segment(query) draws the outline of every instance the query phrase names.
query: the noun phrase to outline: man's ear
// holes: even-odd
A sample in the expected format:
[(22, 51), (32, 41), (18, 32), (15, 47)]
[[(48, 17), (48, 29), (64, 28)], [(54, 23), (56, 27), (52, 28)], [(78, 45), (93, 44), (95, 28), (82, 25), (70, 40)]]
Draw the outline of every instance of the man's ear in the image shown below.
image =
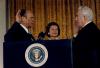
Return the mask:
[(85, 15), (83, 18), (83, 23), (84, 25), (87, 21), (87, 17)]
[(84, 21), (87, 21), (87, 17), (85, 15), (84, 17)]
[(84, 23), (85, 25), (88, 21), (88, 19), (85, 15), (84, 17)]

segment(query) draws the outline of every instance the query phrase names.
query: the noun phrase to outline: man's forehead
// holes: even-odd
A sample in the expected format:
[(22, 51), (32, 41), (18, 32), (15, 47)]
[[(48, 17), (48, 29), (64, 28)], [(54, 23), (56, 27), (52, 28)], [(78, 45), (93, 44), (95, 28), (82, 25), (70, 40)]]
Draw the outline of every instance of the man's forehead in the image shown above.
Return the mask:
[(27, 15), (33, 15), (33, 12), (29, 10), (27, 10)]
[(78, 11), (75, 15), (76, 18), (78, 15)]
[(79, 10), (76, 14), (76, 16), (82, 15), (82, 12), (80, 11)]

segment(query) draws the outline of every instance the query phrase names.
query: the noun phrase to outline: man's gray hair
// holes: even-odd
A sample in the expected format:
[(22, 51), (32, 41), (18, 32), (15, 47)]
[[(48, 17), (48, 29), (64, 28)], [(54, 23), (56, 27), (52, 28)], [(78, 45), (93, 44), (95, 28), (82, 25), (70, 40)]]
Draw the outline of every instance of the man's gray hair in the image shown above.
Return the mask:
[(81, 6), (77, 9), (82, 12), (83, 15), (87, 17), (88, 21), (93, 21), (93, 13), (92, 9), (88, 8), (90, 7), (85, 6)]

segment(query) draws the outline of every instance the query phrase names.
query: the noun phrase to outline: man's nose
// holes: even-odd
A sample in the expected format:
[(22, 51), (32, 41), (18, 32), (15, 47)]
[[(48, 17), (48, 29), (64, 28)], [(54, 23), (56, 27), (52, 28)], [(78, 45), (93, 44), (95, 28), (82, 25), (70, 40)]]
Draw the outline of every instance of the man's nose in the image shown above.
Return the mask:
[(32, 19), (32, 23), (35, 23), (35, 21), (36, 20)]
[(71, 20), (76, 21), (77, 19), (77, 17), (75, 17)]
[(77, 17), (75, 17), (75, 20), (77, 20)]

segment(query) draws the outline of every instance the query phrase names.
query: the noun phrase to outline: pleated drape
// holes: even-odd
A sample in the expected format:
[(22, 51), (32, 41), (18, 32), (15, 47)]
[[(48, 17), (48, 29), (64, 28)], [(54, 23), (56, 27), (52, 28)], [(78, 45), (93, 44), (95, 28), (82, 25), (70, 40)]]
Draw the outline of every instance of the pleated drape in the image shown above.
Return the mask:
[(36, 22), (34, 28), (33, 26), (31, 30), (34, 36), (34, 34), (38, 34), (42, 31), (46, 31), (45, 30), (46, 25), (50, 22), (57, 22), (59, 24), (60, 28), (61, 31), (60, 36), (62, 39), (66, 39), (67, 37), (67, 39), (71, 38), (74, 32), (73, 28), (75, 15), (77, 12), (77, 8), (81, 5), (85, 5), (91, 8), (92, 8), (92, 9), (94, 13), (94, 21), (100, 29), (100, 0), (7, 0), (7, 6), (6, 4), (7, 10), (7, 23), (6, 21), (7, 25), (7, 29), (9, 29), (15, 20), (15, 16), (17, 11), (19, 10), (17, 9), (23, 9), (21, 8), (28, 9), (29, 9), (33, 11), (35, 18), (36, 21), (34, 22)]

